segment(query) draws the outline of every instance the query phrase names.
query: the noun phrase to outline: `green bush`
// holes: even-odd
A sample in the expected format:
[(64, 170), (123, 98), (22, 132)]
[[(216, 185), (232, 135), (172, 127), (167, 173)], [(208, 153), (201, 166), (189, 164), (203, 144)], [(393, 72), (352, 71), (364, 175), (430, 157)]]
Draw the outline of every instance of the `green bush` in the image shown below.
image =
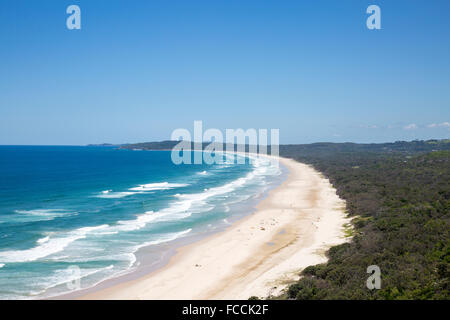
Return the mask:
[[(449, 299), (450, 227), (450, 146), (448, 142), (435, 140), (431, 143), (418, 141), (379, 145), (325, 144), (280, 146), (281, 155), (295, 159), (312, 165), (330, 179), (340, 197), (346, 200), (348, 214), (355, 217), (353, 221), (355, 230), (353, 239), (348, 243), (333, 247), (327, 253), (329, 258), (328, 263), (305, 268), (299, 281), (288, 288), (287, 297), (291, 299)], [(374, 264), (381, 268), (382, 289), (372, 291), (366, 288), (367, 267)]]

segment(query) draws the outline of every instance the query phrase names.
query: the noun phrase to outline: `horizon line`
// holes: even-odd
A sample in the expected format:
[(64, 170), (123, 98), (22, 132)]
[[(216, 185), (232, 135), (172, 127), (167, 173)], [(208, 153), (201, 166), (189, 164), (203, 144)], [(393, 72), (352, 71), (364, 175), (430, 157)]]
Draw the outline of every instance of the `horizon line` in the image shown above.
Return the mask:
[[(101, 146), (122, 146), (149, 143), (174, 142), (178, 142), (182, 140), (160, 140), (158, 141), (151, 141), (128, 143), (99, 143), (77, 144), (0, 144), (0, 146), (41, 146), (70, 147), (78, 147)], [(443, 141), (450, 140), (450, 138), (444, 138), (440, 139), (436, 138), (430, 139), (424, 139), (402, 140), (391, 141), (377, 142), (354, 142), (350, 141), (342, 142), (320, 141), (313, 142), (309, 143), (280, 143), (279, 146), (294, 145), (307, 145), (324, 143), (331, 144), (382, 144), (404, 142), (416, 142), (439, 141)], [(210, 142), (201, 142), (204, 143), (215, 143), (212, 141)], [(189, 142), (194, 142), (193, 140)]]

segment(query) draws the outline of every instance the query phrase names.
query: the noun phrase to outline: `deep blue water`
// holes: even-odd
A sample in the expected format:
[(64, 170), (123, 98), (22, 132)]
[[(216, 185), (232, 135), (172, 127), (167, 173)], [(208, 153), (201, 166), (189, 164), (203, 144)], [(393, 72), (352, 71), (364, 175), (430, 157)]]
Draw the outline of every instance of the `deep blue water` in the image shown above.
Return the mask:
[(167, 243), (181, 237), (202, 233), (228, 223), (229, 217), (246, 214), (245, 210), (236, 210), (235, 204), (242, 203), (263, 192), (281, 171), (263, 159), (247, 160), (245, 164), (237, 164), (233, 155), (224, 155), (226, 163), (209, 165), (176, 165), (172, 163), (170, 151), (140, 151), (120, 150), (110, 147), (13, 146), (0, 146), (0, 299), (38, 298), (70, 291), (77, 279), (81, 279), (81, 288), (85, 288), (107, 278), (133, 270), (137, 264), (135, 253), (141, 247)]

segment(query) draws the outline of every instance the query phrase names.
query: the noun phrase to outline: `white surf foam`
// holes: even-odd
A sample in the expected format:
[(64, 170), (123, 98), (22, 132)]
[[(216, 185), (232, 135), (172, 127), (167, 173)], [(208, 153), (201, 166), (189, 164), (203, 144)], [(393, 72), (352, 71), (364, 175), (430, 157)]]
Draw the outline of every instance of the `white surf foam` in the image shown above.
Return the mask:
[(138, 230), (144, 227), (148, 223), (154, 220), (154, 215), (153, 211), (149, 211), (143, 214), (137, 215), (136, 219), (130, 220), (117, 221), (117, 225), (116, 225), (109, 227), (107, 232), (112, 232), (131, 231)]
[[(106, 278), (104, 277), (91, 285), (95, 285), (106, 279), (109, 279), (129, 272), (137, 260), (135, 254), (140, 248), (148, 246), (155, 245), (172, 241), (182, 237), (191, 232), (192, 229), (187, 229), (179, 232), (157, 235), (157, 239), (134, 246), (131, 253), (123, 254), (119, 256), (127, 256), (127, 259), (117, 259), (120, 260), (125, 260), (129, 262), (127, 270), (117, 271), (109, 274)], [(46, 283), (51, 283), (42, 290), (31, 294), (36, 295), (40, 295), (52, 288), (71, 282), (88, 277), (89, 276), (114, 269), (114, 265), (109, 265), (111, 266), (92, 270), (91, 269), (85, 270), (81, 269), (81, 275), (79, 276), (74, 275), (70, 270), (66, 269), (56, 271), (55, 275), (50, 280), (46, 279)], [(110, 256), (109, 254), (108, 259), (113, 259), (118, 258), (115, 256)], [(81, 261), (93, 261), (89, 259)]]
[(37, 240), (38, 245), (39, 244), (41, 244), (49, 241), (50, 237), (48, 236), (45, 237)]
[(45, 288), (39, 291), (35, 291), (30, 293), (30, 295), (35, 296), (40, 295), (51, 289), (64, 284), (71, 283), (104, 271), (112, 270), (114, 267), (114, 265), (110, 265), (102, 268), (97, 268), (79, 269), (79, 273), (69, 268), (65, 269), (56, 270), (52, 276), (46, 277), (42, 284)]
[[(254, 169), (244, 177), (235, 180), (221, 186), (205, 189), (203, 192), (191, 194), (182, 194), (178, 193), (173, 196), (179, 199), (171, 203), (169, 207), (156, 212), (152, 211), (148, 211), (135, 217), (135, 219), (125, 220), (118, 221), (116, 225), (107, 226), (97, 234), (102, 235), (115, 234), (121, 232), (135, 231), (144, 228), (148, 223), (160, 221), (172, 221), (184, 219), (192, 215), (192, 213), (206, 212), (214, 208), (213, 204), (208, 204), (208, 200), (216, 196), (227, 197), (231, 193), (244, 186), (249, 182), (259, 177), (267, 174), (271, 163), (267, 159), (255, 157), (249, 157)], [(187, 186), (186, 184), (162, 182), (163, 183), (152, 183), (129, 189), (139, 192), (143, 192), (151, 190), (157, 190), (177, 188)], [(237, 201), (241, 201), (249, 198), (251, 196), (241, 195)], [(228, 156), (228, 160), (231, 161), (232, 156)], [(113, 196), (109, 192), (106, 196)]]
[(29, 249), (21, 250), (0, 251), (0, 262), (28, 262), (37, 260), (48, 256), (55, 253), (59, 252), (63, 250), (70, 244), (75, 241), (86, 237), (86, 235), (90, 232), (104, 228), (109, 225), (102, 225), (94, 227), (86, 227), (77, 229), (68, 233), (64, 236), (46, 239), (46, 241), (42, 241), (38, 246)]
[(158, 239), (154, 240), (135, 246), (134, 250), (133, 254), (134, 253), (139, 249), (143, 247), (169, 242), (177, 239), (184, 236), (192, 231), (192, 229), (187, 229), (182, 231), (166, 234), (160, 235)]
[(34, 210), (15, 210), (16, 213), (29, 215), (38, 216), (48, 216), (61, 215), (67, 213), (62, 209), (36, 209)]
[(181, 200), (173, 202), (169, 207), (156, 212), (149, 211), (137, 216), (136, 219), (130, 220), (119, 221), (117, 225), (110, 227), (108, 231), (132, 231), (140, 229), (146, 226), (148, 223), (156, 221), (167, 221), (180, 220), (189, 217), (193, 212), (193, 207), (196, 206), (196, 212), (203, 212), (211, 210), (214, 207), (210, 205), (206, 205), (206, 200), (214, 196), (222, 195), (233, 191), (244, 184), (251, 176), (244, 178), (240, 178), (234, 181), (219, 187), (207, 189), (204, 192), (192, 194), (178, 194), (174, 195)]
[(188, 184), (163, 182), (159, 183), (155, 183), (143, 184), (136, 187), (129, 188), (128, 191), (116, 192), (111, 191), (113, 190), (104, 190), (99, 194), (95, 196), (98, 198), (121, 198), (136, 194), (145, 193), (145, 192), (161, 190), (166, 190), (183, 187), (188, 186)]
[(136, 192), (112, 192), (108, 190), (107, 191), (109, 192), (105, 193), (104, 192), (103, 190), (102, 193), (96, 196), (98, 198), (107, 198), (105, 199), (112, 198), (122, 198), (131, 195), (136, 194)]
[[(121, 231), (127, 231), (136, 230), (144, 227), (147, 223), (157, 221), (170, 221), (183, 219), (191, 216), (193, 212), (204, 212), (213, 209), (213, 205), (207, 205), (207, 200), (214, 197), (219, 196), (228, 197), (228, 194), (244, 186), (254, 179), (267, 174), (273, 174), (278, 171), (270, 169), (271, 165), (270, 160), (252, 156), (251, 159), (254, 169), (244, 177), (240, 178), (221, 186), (205, 189), (203, 192), (191, 194), (183, 194), (177, 193), (174, 197), (180, 199), (172, 203), (169, 207), (156, 212), (150, 211), (138, 216), (133, 220), (119, 221)], [(240, 195), (239, 201), (248, 199), (251, 195)]]
[(76, 212), (69, 211), (62, 209), (36, 209), (32, 210), (17, 210), (13, 211), (18, 215), (13, 216), (11, 221), (46, 221), (55, 219), (55, 218), (67, 216), (76, 214)]
[(162, 190), (166, 190), (170, 189), (184, 187), (189, 185), (187, 184), (186, 184), (162, 182), (163, 183), (156, 183), (144, 184), (137, 187), (131, 188), (128, 190), (137, 191), (147, 191)]

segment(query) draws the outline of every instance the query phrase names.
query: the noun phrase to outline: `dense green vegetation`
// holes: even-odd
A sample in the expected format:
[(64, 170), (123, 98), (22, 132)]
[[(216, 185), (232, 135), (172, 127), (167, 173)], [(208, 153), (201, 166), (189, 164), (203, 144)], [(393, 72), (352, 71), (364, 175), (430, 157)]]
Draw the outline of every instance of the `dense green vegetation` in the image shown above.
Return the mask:
[[(328, 253), (329, 259), (328, 263), (309, 267), (303, 270), (301, 280), (290, 286), (287, 292), (282, 298), (297, 299), (450, 299), (449, 284), (450, 242), (449, 234), (450, 204), (450, 143), (438, 140), (378, 145), (324, 144), (283, 146), (280, 150), (281, 155), (311, 164), (329, 178), (340, 197), (346, 200), (349, 215), (354, 217), (354, 236), (351, 242), (331, 248)], [(366, 286), (366, 279), (370, 276), (366, 272), (368, 265), (378, 265), (381, 270), (381, 290), (369, 290)]]

